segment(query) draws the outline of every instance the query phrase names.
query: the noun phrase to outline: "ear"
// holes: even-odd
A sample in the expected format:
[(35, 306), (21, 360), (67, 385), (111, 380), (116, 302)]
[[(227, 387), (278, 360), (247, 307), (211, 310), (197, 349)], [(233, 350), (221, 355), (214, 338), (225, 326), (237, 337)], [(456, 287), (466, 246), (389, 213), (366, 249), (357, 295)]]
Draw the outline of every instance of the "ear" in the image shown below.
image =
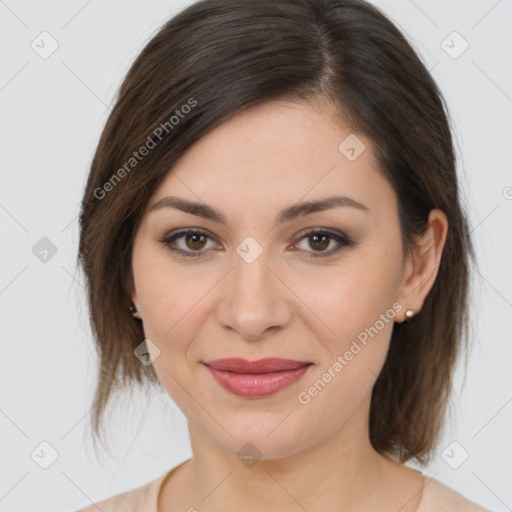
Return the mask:
[(139, 310), (138, 304), (138, 300), (137, 293), (135, 289), (134, 288), (130, 295), (131, 297), (131, 301)]
[(407, 309), (412, 309), (416, 315), (421, 309), (425, 299), (432, 287), (437, 276), (442, 254), (445, 244), (448, 228), (448, 219), (441, 209), (432, 209), (429, 214), (427, 230), (423, 236), (419, 238), (404, 265), (404, 273), (397, 297), (397, 301), (404, 306), (401, 314), (403, 322), (406, 318), (405, 313)]
[(137, 311), (132, 314), (132, 316), (137, 318), (141, 318), (140, 313), (139, 303), (137, 295), (135, 288), (133, 288), (133, 290), (130, 295), (131, 295), (131, 301), (135, 306), (137, 310)]
[(126, 286), (127, 292), (131, 299), (131, 303), (135, 306), (137, 310), (136, 312), (132, 314), (132, 316), (137, 318), (141, 318), (140, 313), (139, 302), (132, 275), (130, 275), (128, 279), (128, 282)]

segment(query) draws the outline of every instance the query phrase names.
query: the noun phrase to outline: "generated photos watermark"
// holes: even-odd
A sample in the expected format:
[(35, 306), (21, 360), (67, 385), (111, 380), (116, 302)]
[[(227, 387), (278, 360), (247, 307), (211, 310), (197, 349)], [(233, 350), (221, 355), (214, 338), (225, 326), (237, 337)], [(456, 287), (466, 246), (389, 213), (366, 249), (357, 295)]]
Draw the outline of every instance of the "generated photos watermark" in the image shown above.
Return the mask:
[(102, 187), (97, 187), (94, 191), (94, 195), (96, 199), (101, 200), (129, 173), (133, 170), (144, 157), (148, 155), (150, 151), (156, 147), (158, 143), (162, 140), (165, 134), (169, 134), (192, 110), (199, 103), (192, 97), (178, 109), (177, 108), (167, 121), (160, 123), (147, 138), (146, 143), (137, 150), (133, 152), (131, 157), (105, 182)]
[(371, 326), (366, 328), (357, 335), (357, 340), (353, 340), (349, 349), (345, 351), (342, 355), (338, 355), (335, 360), (329, 367), (315, 382), (315, 383), (306, 390), (298, 393), (297, 398), (299, 403), (305, 405), (309, 404), (313, 398), (319, 394), (354, 358), (368, 343), (368, 336), (372, 339), (390, 322), (394, 320), (396, 313), (401, 311), (404, 307), (399, 302), (395, 302), (385, 313), (381, 313), (378, 320)]

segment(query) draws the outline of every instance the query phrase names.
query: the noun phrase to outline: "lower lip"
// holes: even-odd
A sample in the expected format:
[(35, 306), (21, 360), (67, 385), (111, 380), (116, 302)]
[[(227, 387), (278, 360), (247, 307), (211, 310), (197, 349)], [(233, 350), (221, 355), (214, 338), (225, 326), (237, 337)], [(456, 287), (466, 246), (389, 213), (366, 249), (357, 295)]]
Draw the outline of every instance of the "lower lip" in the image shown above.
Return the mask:
[(259, 374), (243, 374), (219, 370), (207, 365), (206, 366), (220, 386), (238, 396), (251, 397), (265, 397), (273, 394), (285, 388), (301, 378), (311, 365), (309, 364), (293, 370)]

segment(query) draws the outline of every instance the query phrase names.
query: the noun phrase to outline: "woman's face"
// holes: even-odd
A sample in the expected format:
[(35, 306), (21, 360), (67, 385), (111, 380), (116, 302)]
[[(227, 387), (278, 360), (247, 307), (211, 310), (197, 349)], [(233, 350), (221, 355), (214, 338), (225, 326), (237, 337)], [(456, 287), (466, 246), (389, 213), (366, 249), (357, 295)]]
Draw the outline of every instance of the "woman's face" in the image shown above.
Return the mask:
[[(190, 427), (221, 448), (234, 453), (250, 449), (263, 458), (280, 458), (311, 447), (343, 431), (359, 435), (366, 430), (372, 388), (384, 363), (392, 333), (395, 311), (400, 322), (409, 304), (404, 302), (404, 268), (396, 195), (386, 180), (380, 175), (369, 140), (334, 124), (329, 103), (279, 101), (257, 105), (220, 126), (193, 146), (165, 178), (149, 202), (134, 242), (133, 257), (134, 290), (132, 298), (140, 313), (154, 368), (163, 386), (188, 419)], [(255, 376), (213, 371), (204, 363), (224, 358), (239, 358), (252, 361), (275, 357), (310, 364), (294, 371)], [(323, 207), (301, 207), (334, 197), (346, 197)], [(224, 376), (231, 384), (229, 389), (219, 384)]]

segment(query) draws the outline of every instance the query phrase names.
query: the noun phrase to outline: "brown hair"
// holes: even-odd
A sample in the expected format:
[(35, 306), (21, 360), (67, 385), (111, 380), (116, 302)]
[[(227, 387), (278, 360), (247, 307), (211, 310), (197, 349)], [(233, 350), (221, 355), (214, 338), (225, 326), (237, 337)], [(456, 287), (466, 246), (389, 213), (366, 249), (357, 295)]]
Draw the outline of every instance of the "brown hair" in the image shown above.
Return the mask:
[(408, 42), (390, 20), (368, 2), (356, 0), (204, 0), (191, 5), (169, 20), (149, 41), (128, 71), (103, 131), (91, 165), (81, 206), (78, 262), (85, 272), (90, 320), (101, 361), (92, 414), (93, 431), (98, 437), (102, 416), (116, 383), (159, 383), (152, 366), (142, 365), (133, 352), (145, 337), (141, 322), (133, 319), (129, 311), (132, 285), (131, 253), (135, 232), (151, 194), (180, 157), (198, 140), (226, 120), (249, 107), (272, 99), (295, 98), (306, 100), (322, 95), (330, 99), (341, 121), (372, 140), (382, 174), (397, 193), (404, 254), (411, 249), (416, 236), (425, 233), (429, 211), (438, 207), (448, 216), (449, 228), (438, 274), (420, 312), (407, 323), (395, 323), (387, 359), (374, 387), (370, 411), (370, 442), (379, 453), (391, 455), (404, 462), (413, 457), (421, 463), (428, 462), (443, 424), (451, 386), (453, 369), (468, 328), (469, 257), (475, 258), (458, 188), (453, 145), (445, 103), (433, 79)]

